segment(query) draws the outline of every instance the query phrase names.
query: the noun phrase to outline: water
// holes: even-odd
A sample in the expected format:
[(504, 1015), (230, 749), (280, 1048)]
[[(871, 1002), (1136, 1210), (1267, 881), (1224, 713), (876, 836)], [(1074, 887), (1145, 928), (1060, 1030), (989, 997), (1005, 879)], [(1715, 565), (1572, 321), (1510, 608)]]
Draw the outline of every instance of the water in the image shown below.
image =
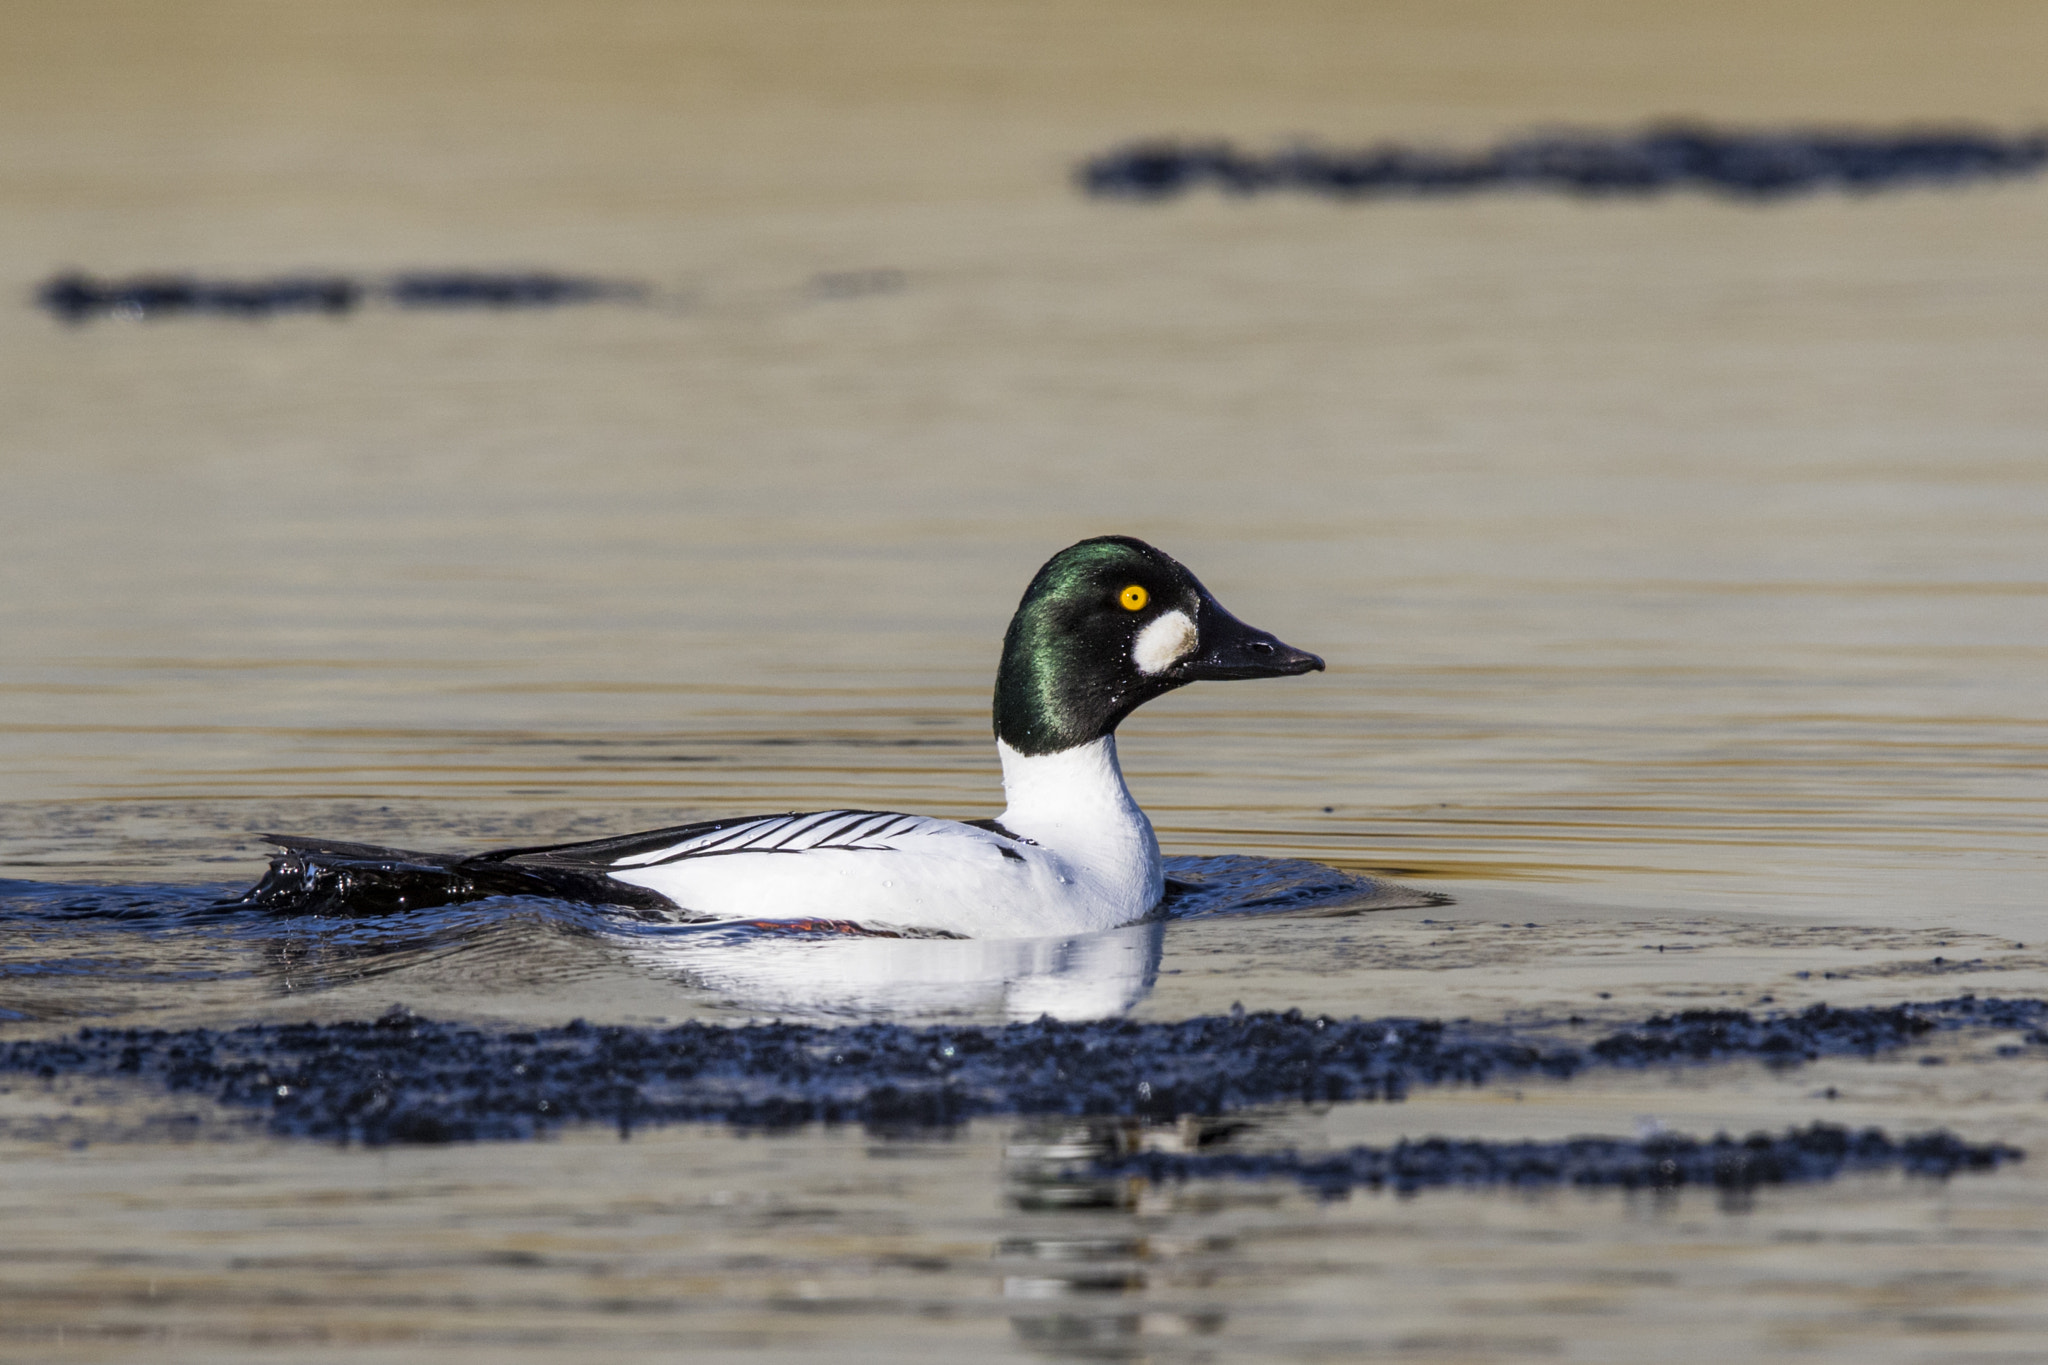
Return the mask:
[[(1245, 1008), (1512, 1021), (2048, 992), (2041, 905), (2048, 669), (2046, 189), (2039, 182), (1742, 206), (1704, 200), (1091, 203), (1069, 185), (1077, 159), (1142, 136), (1486, 143), (1536, 125), (1629, 126), (1670, 113), (1721, 122), (2035, 125), (2046, 30), (2035, 6), (1588, 8), (1268, 6), (1185, 17), (1153, 7), (501, 7), (487, 27), (459, 7), (101, 4), (23, 18), (0, 54), (0, 457), (0, 894), (0, 1036), (419, 1012), (501, 1025), (898, 1013), (998, 1020), (1045, 1000), (1004, 982), (1075, 980), (1053, 961), (942, 963), (935, 992), (862, 994), (903, 960), (826, 969), (765, 949), (654, 961), (549, 909), (486, 906), (404, 933), (165, 919), (261, 872), (266, 829), (451, 849), (585, 837), (740, 811), (851, 805), (982, 816), (999, 806), (986, 706), (1001, 625), (1045, 555), (1090, 533), (1140, 534), (1185, 560), (1235, 613), (1331, 660), (1327, 675), (1191, 689), (1144, 708), (1119, 737), (1131, 783), (1174, 857), (1307, 859), (1456, 899), (1348, 917), (1211, 915), (1090, 949), (1085, 1005), (1164, 1020)], [(1429, 1133), (1506, 1138), (1789, 1127), (1821, 1118), (2015, 1143), (2036, 1161), (1936, 1187), (1873, 1176), (1754, 1199), (1438, 1193), (1320, 1203), (1297, 1188), (1198, 1182), (1048, 1208), (1015, 1190), (1036, 1131), (985, 1119), (943, 1139), (810, 1129), (770, 1138), (686, 1127), (439, 1150), (345, 1151), (256, 1137), (196, 1102), (63, 1082), (0, 1094), (7, 1201), (0, 1340), (33, 1359), (561, 1359), (565, 1354), (1089, 1359), (1436, 1359), (2022, 1359), (2039, 1339), (2042, 1118), (2037, 1061), (1977, 1037), (1925, 1068), (1913, 1057), (1432, 1092), (1400, 1105), (1264, 1115), (1240, 1141), (1311, 1148)], [(649, 282), (645, 300), (554, 311), (55, 323), (32, 291), (64, 269), (237, 278), (500, 268)], [(140, 902), (142, 919), (58, 917), (72, 896)]]

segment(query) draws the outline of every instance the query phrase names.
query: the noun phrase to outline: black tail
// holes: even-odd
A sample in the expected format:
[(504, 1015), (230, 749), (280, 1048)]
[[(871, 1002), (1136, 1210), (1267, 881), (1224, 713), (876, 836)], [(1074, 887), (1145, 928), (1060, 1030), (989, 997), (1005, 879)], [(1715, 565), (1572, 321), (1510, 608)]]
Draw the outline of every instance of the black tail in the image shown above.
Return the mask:
[(591, 904), (646, 909), (674, 909), (660, 894), (615, 881), (599, 872), (570, 867), (531, 866), (500, 861), (490, 855), (433, 854), (338, 841), (266, 834), (261, 836), (281, 847), (262, 879), (238, 899), (222, 903), (221, 909), (256, 909), (287, 915), (390, 915), (473, 901), (495, 896), (535, 896)]

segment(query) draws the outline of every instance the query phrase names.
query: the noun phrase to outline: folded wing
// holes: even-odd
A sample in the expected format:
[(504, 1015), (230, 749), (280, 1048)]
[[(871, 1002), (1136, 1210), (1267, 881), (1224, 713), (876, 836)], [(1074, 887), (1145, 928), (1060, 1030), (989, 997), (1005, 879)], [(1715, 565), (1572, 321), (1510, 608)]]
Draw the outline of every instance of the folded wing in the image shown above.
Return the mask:
[(747, 856), (770, 857), (838, 851), (883, 853), (933, 847), (932, 839), (958, 838), (995, 844), (1010, 858), (1017, 840), (991, 828), (890, 812), (837, 810), (717, 820), (592, 841), (497, 850), (471, 855), (426, 853), (380, 846), (280, 835), (263, 836), (280, 847), (258, 885), (221, 908), (262, 909), (281, 914), (357, 915), (403, 913), (497, 896), (528, 895), (632, 909), (679, 910), (675, 901), (658, 891), (617, 877), (703, 860)]
[(884, 852), (902, 849), (904, 840), (955, 831), (968, 832), (965, 826), (926, 817), (864, 810), (835, 810), (715, 821), (614, 839), (485, 855), (523, 866), (581, 867), (623, 871), (672, 864), (695, 859), (751, 854), (802, 854), (831, 850)]

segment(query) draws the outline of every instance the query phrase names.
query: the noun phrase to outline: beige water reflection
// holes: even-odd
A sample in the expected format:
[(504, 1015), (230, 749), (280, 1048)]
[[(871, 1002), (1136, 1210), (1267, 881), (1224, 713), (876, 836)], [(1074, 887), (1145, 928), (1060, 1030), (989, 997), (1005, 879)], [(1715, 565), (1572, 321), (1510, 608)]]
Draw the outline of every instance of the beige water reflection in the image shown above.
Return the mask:
[[(1301, 854), (1451, 887), (1461, 905), (1350, 921), (1177, 925), (1140, 1009), (1165, 1017), (1229, 1004), (1456, 1016), (2048, 991), (2041, 930), (2048, 656), (2048, 190), (2038, 183), (1749, 207), (1695, 198), (1604, 204), (1518, 196), (1350, 208), (1290, 200), (1105, 206), (1069, 192), (1071, 161), (1137, 134), (1479, 140), (1542, 121), (2040, 121), (2048, 10), (2022, 3), (1413, 5), (374, 3), (87, 2), (12, 9), (1, 53), (0, 439), (0, 872), (17, 879), (239, 881), (259, 869), (264, 827), (452, 846), (590, 834), (736, 810), (854, 804), (980, 815), (997, 804), (985, 704), (1000, 627), (1033, 567), (1080, 535), (1128, 530), (1179, 554), (1240, 614), (1330, 658), (1327, 676), (1187, 692), (1145, 709), (1122, 738), (1132, 782), (1171, 851)], [(281, 1146), (7, 1145), (7, 1348), (33, 1358), (504, 1358), (512, 1354), (1122, 1354), (1243, 1359), (1443, 1358), (2023, 1358), (2038, 1338), (2038, 1192), (2026, 1168), (1936, 1192), (1861, 1185), (1763, 1199), (1754, 1213), (1459, 1197), (1314, 1208), (1293, 1194), (1195, 1191), (1215, 1212), (1085, 1212), (1074, 1234), (1005, 1211), (994, 1127), (896, 1161), (841, 1133), (761, 1143), (693, 1131), (445, 1153), (345, 1154)], [(656, 303), (547, 313), (60, 326), (20, 302), (52, 270), (265, 272), (521, 264), (646, 279)], [(536, 930), (283, 991), (199, 982), (152, 1019), (359, 1015), (391, 1004), (493, 1018), (736, 1016), (590, 944)], [(1935, 1120), (2044, 1151), (2033, 1073), (1966, 1058), (1872, 1092), (1864, 1114), (1896, 1128)], [(1015, 1238), (1147, 1245), (1166, 1271), (1108, 1252), (1111, 1308), (1064, 1316), (1002, 1298), (1003, 1282), (1051, 1279)], [(1687, 1083), (1688, 1127), (1809, 1121), (1827, 1107), (1797, 1078), (1752, 1104), (1749, 1073)], [(1557, 1131), (1618, 1130), (1666, 1100), (1576, 1086), (1552, 1098)], [(1418, 1131), (1542, 1126), (1492, 1095), (1387, 1113)], [(901, 288), (848, 293), (820, 278), (896, 270)], [(138, 1003), (104, 981), (89, 999), (117, 1018)]]

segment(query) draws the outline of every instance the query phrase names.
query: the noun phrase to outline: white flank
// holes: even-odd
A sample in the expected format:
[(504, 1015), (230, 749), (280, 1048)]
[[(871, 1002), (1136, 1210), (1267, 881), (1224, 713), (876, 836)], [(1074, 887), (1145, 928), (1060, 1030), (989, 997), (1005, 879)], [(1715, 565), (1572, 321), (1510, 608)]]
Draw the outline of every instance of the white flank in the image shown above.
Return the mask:
[(1134, 644), (1133, 659), (1140, 672), (1155, 676), (1182, 659), (1194, 649), (1198, 639), (1198, 631), (1193, 621), (1183, 611), (1175, 610), (1162, 615), (1147, 625), (1139, 634)]
[(936, 929), (977, 938), (1033, 938), (1087, 933), (1141, 921), (1163, 894), (1163, 871), (1153, 829), (1125, 786), (1111, 736), (1055, 754), (1025, 757), (999, 741), (1009, 802), (1000, 822), (1015, 837), (962, 823), (910, 815), (836, 811), (742, 821), (612, 865), (608, 872), (615, 880), (656, 891), (686, 910), (719, 919), (845, 919), (868, 925)]

